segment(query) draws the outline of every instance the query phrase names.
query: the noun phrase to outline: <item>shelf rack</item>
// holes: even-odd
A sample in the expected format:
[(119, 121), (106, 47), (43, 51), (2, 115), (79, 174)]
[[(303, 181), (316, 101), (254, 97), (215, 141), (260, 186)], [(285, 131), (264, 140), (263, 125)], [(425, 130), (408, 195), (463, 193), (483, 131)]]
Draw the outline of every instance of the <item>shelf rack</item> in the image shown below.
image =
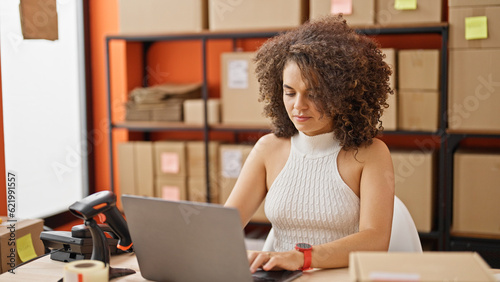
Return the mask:
[[(109, 125), (108, 140), (110, 176), (110, 188), (114, 191), (113, 148), (112, 130), (116, 128), (126, 129), (130, 131), (146, 132), (165, 131), (202, 131), (205, 144), (209, 142), (209, 131), (218, 131), (248, 132), (257, 131), (270, 131), (265, 128), (241, 126), (213, 125), (207, 125), (207, 107), (206, 102), (208, 98), (206, 56), (206, 46), (207, 40), (226, 39), (233, 39), (233, 47), (236, 47), (236, 40), (252, 38), (269, 38), (288, 30), (282, 30), (262, 30), (231, 32), (215, 32), (207, 31), (192, 33), (153, 34), (147, 35), (110, 35), (105, 37), (107, 94), (107, 116)], [(205, 116), (203, 125), (190, 125), (182, 123), (136, 122), (126, 122), (112, 123), (111, 115), (110, 56), (110, 43), (114, 40), (122, 40), (128, 42), (143, 42), (143, 63), (147, 64), (146, 56), (151, 45), (156, 42), (166, 41), (193, 40), (201, 41), (202, 65), (202, 97), (204, 101)], [(438, 203), (437, 212), (438, 222), (436, 231), (420, 234), (421, 238), (436, 240), (439, 250), (445, 249), (445, 243), (448, 238), (447, 229), (448, 223), (443, 219), (447, 218), (446, 212), (450, 205), (447, 190), (445, 184), (446, 166), (446, 141), (448, 136), (446, 131), (447, 125), (447, 84), (448, 72), (447, 65), (448, 23), (437, 23), (435, 24), (383, 25), (365, 26), (353, 26), (358, 33), (371, 36), (382, 35), (415, 34), (437, 34), (441, 36), (440, 92), (440, 110), (441, 116), (438, 130), (434, 132), (404, 131), (389, 131), (382, 133), (387, 136), (400, 135), (411, 135), (428, 136), (432, 138), (439, 138), (438, 190)], [(208, 146), (205, 146), (205, 167), (209, 168)], [(206, 176), (207, 194), (207, 201), (209, 201), (210, 189), (208, 172)], [(143, 80), (143, 85), (147, 87), (147, 82)]]

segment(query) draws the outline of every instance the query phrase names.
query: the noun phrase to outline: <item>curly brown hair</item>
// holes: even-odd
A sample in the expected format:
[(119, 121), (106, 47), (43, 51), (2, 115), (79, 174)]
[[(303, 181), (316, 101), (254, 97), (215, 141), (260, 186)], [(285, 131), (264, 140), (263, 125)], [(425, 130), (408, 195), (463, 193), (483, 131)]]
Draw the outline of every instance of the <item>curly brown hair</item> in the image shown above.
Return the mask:
[(384, 61), (384, 56), (376, 44), (366, 36), (360, 35), (347, 25), (342, 16), (330, 16), (306, 23), (297, 28), (271, 38), (263, 44), (256, 53), (256, 74), (261, 87), (259, 100), (264, 102), (264, 115), (270, 118), (273, 126), (272, 131), (278, 137), (291, 137), (298, 131), (287, 115), (283, 100), (283, 71), (287, 61), (294, 61), (299, 66), (304, 80), (311, 92), (309, 95), (314, 99), (316, 107), (327, 117), (332, 119), (334, 134), (345, 150), (352, 149), (371, 144), (374, 138), (383, 129), (380, 119), (384, 109), (388, 107), (385, 99), (394, 92), (389, 85), (390, 68)]

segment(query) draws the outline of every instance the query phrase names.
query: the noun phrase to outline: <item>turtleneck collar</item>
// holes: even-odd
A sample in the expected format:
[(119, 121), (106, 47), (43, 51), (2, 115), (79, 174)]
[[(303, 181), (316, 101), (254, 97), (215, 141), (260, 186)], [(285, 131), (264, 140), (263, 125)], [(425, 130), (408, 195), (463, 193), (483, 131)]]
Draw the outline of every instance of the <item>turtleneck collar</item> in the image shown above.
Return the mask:
[(292, 146), (296, 148), (299, 152), (309, 157), (320, 157), (328, 155), (334, 153), (338, 152), (341, 148), (340, 144), (334, 136), (333, 132), (326, 133), (313, 136), (308, 136), (300, 131), (291, 138)]

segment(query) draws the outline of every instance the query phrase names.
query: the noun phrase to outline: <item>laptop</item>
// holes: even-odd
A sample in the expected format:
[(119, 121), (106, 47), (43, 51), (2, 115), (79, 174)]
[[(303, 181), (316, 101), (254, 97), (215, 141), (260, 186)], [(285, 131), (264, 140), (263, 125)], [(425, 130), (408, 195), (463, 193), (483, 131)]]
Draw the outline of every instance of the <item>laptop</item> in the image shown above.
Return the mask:
[(213, 204), (182, 201), (169, 201), (157, 198), (127, 195), (122, 195), (124, 211), (141, 273), (144, 278), (157, 281), (218, 281), (222, 282), (249, 281), (290, 281), (302, 275), (301, 271), (267, 271), (260, 270), (251, 275), (239, 214), (237, 210)]

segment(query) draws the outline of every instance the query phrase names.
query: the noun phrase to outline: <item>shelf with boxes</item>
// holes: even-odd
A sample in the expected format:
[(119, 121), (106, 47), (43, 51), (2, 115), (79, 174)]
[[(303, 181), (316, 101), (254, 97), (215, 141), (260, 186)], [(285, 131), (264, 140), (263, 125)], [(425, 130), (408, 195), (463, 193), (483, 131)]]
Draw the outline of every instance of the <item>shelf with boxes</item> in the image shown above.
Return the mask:
[(500, 195), (498, 184), (500, 180), (499, 170), (500, 166), (500, 96), (496, 94), (500, 85), (500, 72), (497, 65), (500, 60), (500, 1), (496, 0), (489, 1), (481, 0), (472, 1), (458, 0), (449, 0), (449, 25), (450, 23), (448, 106), (447, 112), (448, 128), (446, 134), (446, 194), (445, 243), (446, 250), (461, 251), (477, 251), (493, 267), (500, 268), (500, 230), (498, 226), (500, 210), (497, 200)]
[[(419, 128), (413, 129), (409, 128), (401, 130), (395, 125), (389, 130), (384, 132), (384, 138), (391, 138), (401, 136), (418, 136), (425, 139), (437, 140), (436, 153), (429, 154), (432, 158), (429, 168), (436, 171), (435, 175), (440, 176), (444, 175), (444, 154), (443, 147), (446, 124), (446, 117), (439, 118), (440, 114), (446, 112), (447, 75), (447, 53), (448, 27), (446, 23), (438, 23), (434, 24), (392, 24), (355, 27), (358, 32), (372, 36), (383, 35), (426, 34), (436, 34), (440, 36), (441, 46), (439, 59), (439, 92), (437, 99), (441, 101), (438, 108), (434, 120), (437, 124), (431, 129)], [(110, 68), (109, 70), (110, 42), (114, 40), (122, 40), (128, 42), (137, 42), (143, 45), (143, 56), (146, 57), (149, 49), (155, 42), (185, 40), (195, 40), (201, 42), (202, 64), (202, 94), (203, 106), (206, 111), (208, 99), (206, 57), (206, 44), (207, 40), (230, 39), (234, 40), (250, 38), (266, 38), (271, 37), (286, 29), (268, 30), (218, 32), (211, 32), (207, 31), (190, 33), (175, 33), (149, 36), (141, 35), (114, 35), (106, 37), (107, 74), (109, 82)], [(139, 122), (121, 121), (113, 123), (111, 117), (111, 107), (108, 107), (108, 116), (111, 129), (109, 133), (109, 147), (110, 157), (111, 185), (114, 189), (113, 139), (112, 130), (117, 128), (140, 132), (173, 131), (198, 131), (203, 133), (203, 140), (204, 144), (209, 144), (209, 133), (216, 131), (243, 132), (256, 131), (260, 132), (269, 131), (265, 126), (256, 126), (240, 124), (208, 124), (206, 113), (200, 126), (181, 122)], [(420, 229), (421, 238), (431, 240), (436, 245), (435, 249), (443, 249), (442, 240), (445, 233), (443, 218), (444, 218), (444, 189), (444, 177), (438, 177), (428, 181), (436, 181), (430, 197), (431, 201), (428, 208), (435, 213), (426, 219), (426, 226)], [(210, 195), (210, 180), (205, 173), (207, 191), (206, 196), (208, 202)], [(108, 105), (112, 105), (109, 84), (108, 85)], [(415, 214), (420, 212), (419, 202), (412, 201), (416, 203)], [(204, 158), (206, 169), (210, 167), (209, 158)], [(209, 155), (208, 148), (204, 154)], [(143, 60), (145, 65), (148, 60)], [(144, 70), (148, 66), (144, 65)], [(414, 143), (414, 147), (419, 147)], [(407, 157), (411, 157), (411, 153)]]

